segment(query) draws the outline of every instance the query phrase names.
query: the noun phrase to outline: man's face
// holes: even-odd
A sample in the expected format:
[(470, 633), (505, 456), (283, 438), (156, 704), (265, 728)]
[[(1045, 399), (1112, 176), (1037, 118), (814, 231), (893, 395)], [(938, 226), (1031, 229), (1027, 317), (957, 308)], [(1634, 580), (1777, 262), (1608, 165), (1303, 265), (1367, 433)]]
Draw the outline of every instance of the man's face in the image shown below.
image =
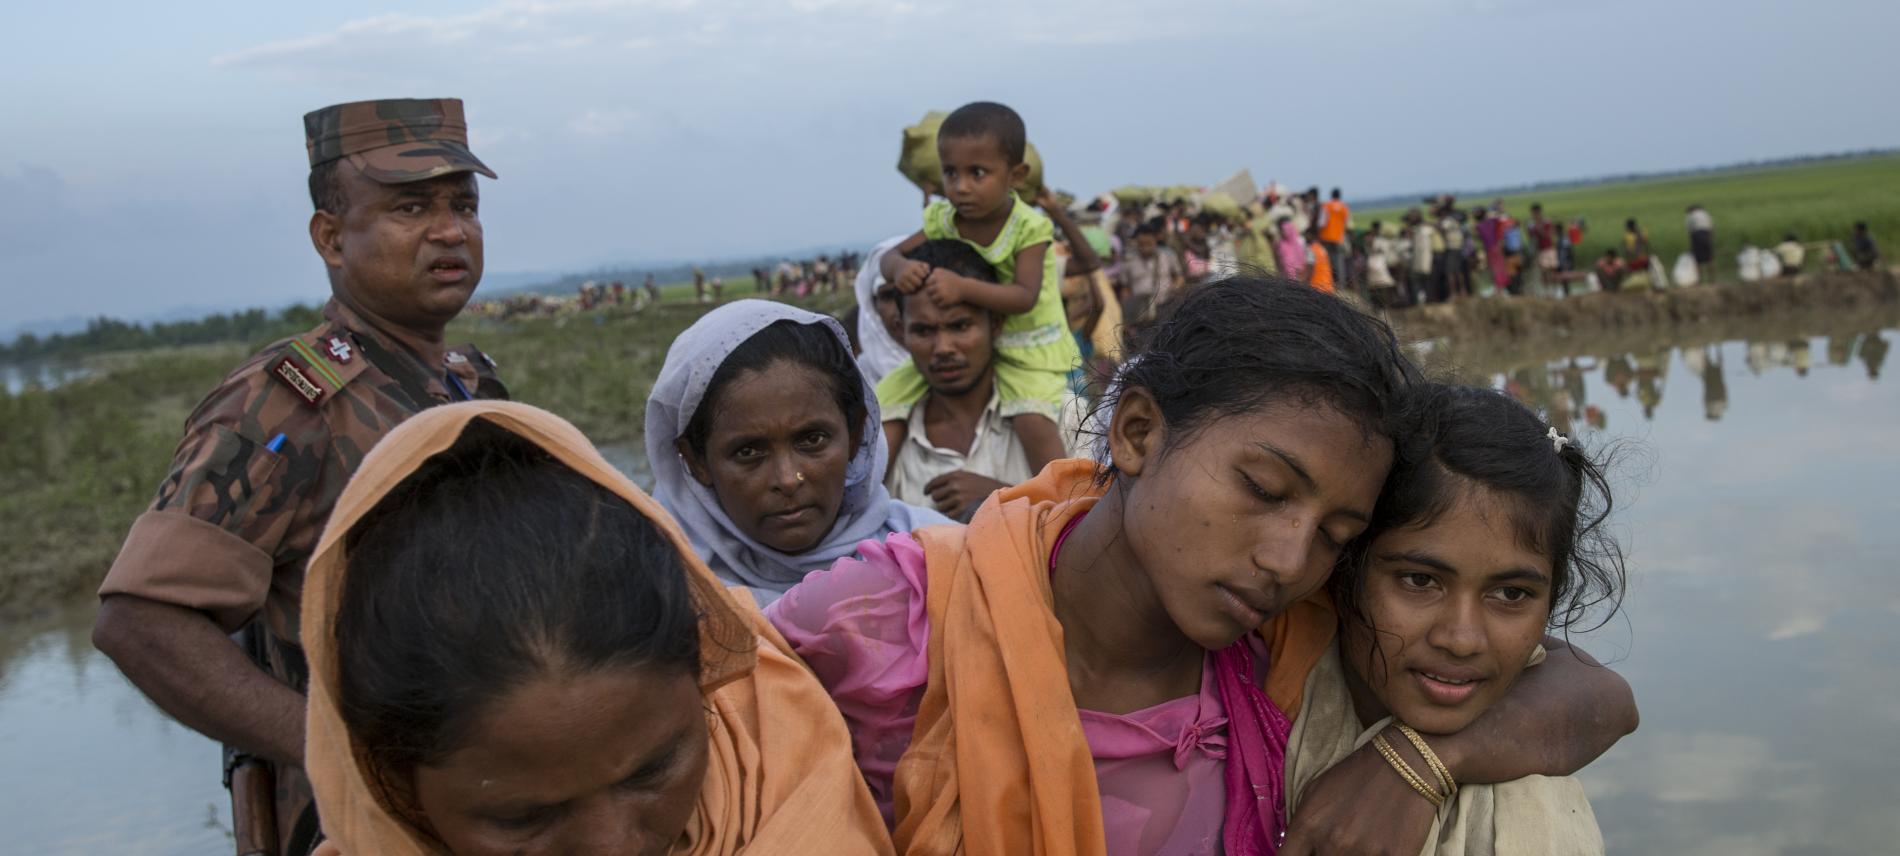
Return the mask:
[(965, 303), (942, 310), (919, 295), (905, 301), (902, 342), (932, 390), (941, 395), (959, 397), (970, 393), (989, 375), (998, 328), (990, 315)]
[(1138, 235), (1136, 239), (1137, 250), (1143, 258), (1152, 258), (1156, 255), (1157, 247), (1157, 237), (1151, 232)]
[(344, 212), (316, 212), (311, 223), (312, 237), (340, 292), (361, 309), (396, 325), (419, 330), (439, 329), (458, 314), (475, 291), (483, 270), (483, 234), (478, 215), (478, 189), (473, 173), (458, 173), (416, 182), (386, 185), (368, 179), (345, 161), (336, 170), (349, 204)]

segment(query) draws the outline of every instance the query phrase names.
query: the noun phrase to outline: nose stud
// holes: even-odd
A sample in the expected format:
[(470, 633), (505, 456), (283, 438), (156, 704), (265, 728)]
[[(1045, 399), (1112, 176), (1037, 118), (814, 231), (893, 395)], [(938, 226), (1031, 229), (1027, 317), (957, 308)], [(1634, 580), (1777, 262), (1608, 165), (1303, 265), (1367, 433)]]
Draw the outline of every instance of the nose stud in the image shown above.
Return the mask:
[(804, 475), (802, 472), (803, 471), (795, 473), (795, 477), (798, 482), (803, 482), (806, 480)]

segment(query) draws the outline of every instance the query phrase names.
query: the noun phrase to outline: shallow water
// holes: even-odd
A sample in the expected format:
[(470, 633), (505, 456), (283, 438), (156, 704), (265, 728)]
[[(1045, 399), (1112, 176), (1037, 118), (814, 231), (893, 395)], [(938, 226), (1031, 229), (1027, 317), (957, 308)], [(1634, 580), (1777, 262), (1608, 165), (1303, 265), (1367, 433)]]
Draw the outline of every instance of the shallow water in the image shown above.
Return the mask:
[(1570, 362), (1508, 375), (1508, 384), (1576, 414), (1595, 406), (1605, 428), (1579, 428), (1588, 442), (1632, 437), (1637, 459), (1616, 480), (1625, 505), (1617, 526), (1630, 556), (1631, 586), (1624, 614), (1580, 644), (1613, 664), (1635, 687), (1644, 725), (1582, 775), (1612, 852), (1697, 854), (1846, 853), (1892, 852), (1900, 840), (1892, 761), (1900, 747), (1900, 667), (1887, 655), (1900, 646), (1900, 577), (1894, 576), (1900, 538), (1900, 394), (1891, 378), (1877, 378), (1895, 332), (1783, 339), (1605, 357), (1584, 373), (1580, 401)]
[(73, 381), (82, 379), (94, 373), (90, 368), (66, 362), (37, 362), (21, 364), (7, 363), (0, 365), (0, 382), (3, 382), (7, 394), (16, 395), (31, 387), (49, 390)]
[[(1483, 366), (1465, 376), (1510, 390), (1550, 410), (1553, 421), (1594, 448), (1621, 439), (1632, 453), (1616, 474), (1619, 532), (1630, 555), (1632, 586), (1624, 612), (1601, 630), (1575, 638), (1635, 685), (1644, 725), (1583, 774), (1612, 853), (1738, 854), (1891, 852), (1900, 838), (1900, 814), (1893, 810), (1892, 760), (1900, 751), (1900, 668), (1885, 653), (1900, 648), (1900, 525), (1900, 389), (1877, 374), (1897, 333), (1806, 338), (1798, 328), (1761, 339), (1682, 348), (1662, 342), (1637, 353), (1593, 354), (1526, 366)], [(92, 606), (83, 603), (37, 622), (0, 630), (0, 830), (20, 853), (228, 853), (228, 801), (219, 786), (217, 747), (159, 714), (88, 643)], [(608, 448), (609, 459), (643, 483), (648, 479), (637, 448)]]

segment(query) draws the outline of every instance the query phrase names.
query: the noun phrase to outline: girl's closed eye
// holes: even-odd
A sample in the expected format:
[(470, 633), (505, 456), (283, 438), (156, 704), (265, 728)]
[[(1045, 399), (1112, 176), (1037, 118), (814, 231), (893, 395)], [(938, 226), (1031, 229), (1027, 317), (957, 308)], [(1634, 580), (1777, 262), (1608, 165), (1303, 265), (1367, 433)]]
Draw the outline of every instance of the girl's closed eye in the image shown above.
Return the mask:
[(1242, 472), (1241, 478), (1249, 492), (1262, 501), (1270, 505), (1275, 505), (1284, 502), (1285, 498), (1278, 494), (1273, 493), (1260, 486), (1260, 484), (1251, 477)]

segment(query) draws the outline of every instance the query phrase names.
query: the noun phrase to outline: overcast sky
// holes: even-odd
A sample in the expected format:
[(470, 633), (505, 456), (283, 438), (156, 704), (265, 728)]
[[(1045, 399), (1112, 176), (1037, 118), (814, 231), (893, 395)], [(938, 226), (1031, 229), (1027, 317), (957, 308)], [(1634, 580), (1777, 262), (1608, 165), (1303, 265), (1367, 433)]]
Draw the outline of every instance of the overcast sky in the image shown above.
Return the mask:
[(784, 4), (730, 0), (575, 0), (381, 3), (111, 2), (8, 4), (0, 36), (0, 332), (36, 319), (103, 313), (136, 318), (184, 306), (275, 306), (328, 293), (308, 238), (301, 114), (330, 103), (376, 97), (463, 97), (477, 153), (502, 176), (482, 189), (490, 272), (585, 270), (601, 264), (723, 257), (870, 240), (916, 227), (918, 196), (894, 171), (900, 129), (926, 112), (980, 99), (1004, 100), (1024, 115), (1056, 187), (1089, 194), (1129, 182), (1212, 184), (1243, 165), (1259, 180), (1344, 186), (1349, 197), (1665, 169), (1900, 144), (1891, 37), (1900, 30), (1900, 1), (1602, 0), (1595, 2), (1336, 0), (1154, 0), (801, 0)]

